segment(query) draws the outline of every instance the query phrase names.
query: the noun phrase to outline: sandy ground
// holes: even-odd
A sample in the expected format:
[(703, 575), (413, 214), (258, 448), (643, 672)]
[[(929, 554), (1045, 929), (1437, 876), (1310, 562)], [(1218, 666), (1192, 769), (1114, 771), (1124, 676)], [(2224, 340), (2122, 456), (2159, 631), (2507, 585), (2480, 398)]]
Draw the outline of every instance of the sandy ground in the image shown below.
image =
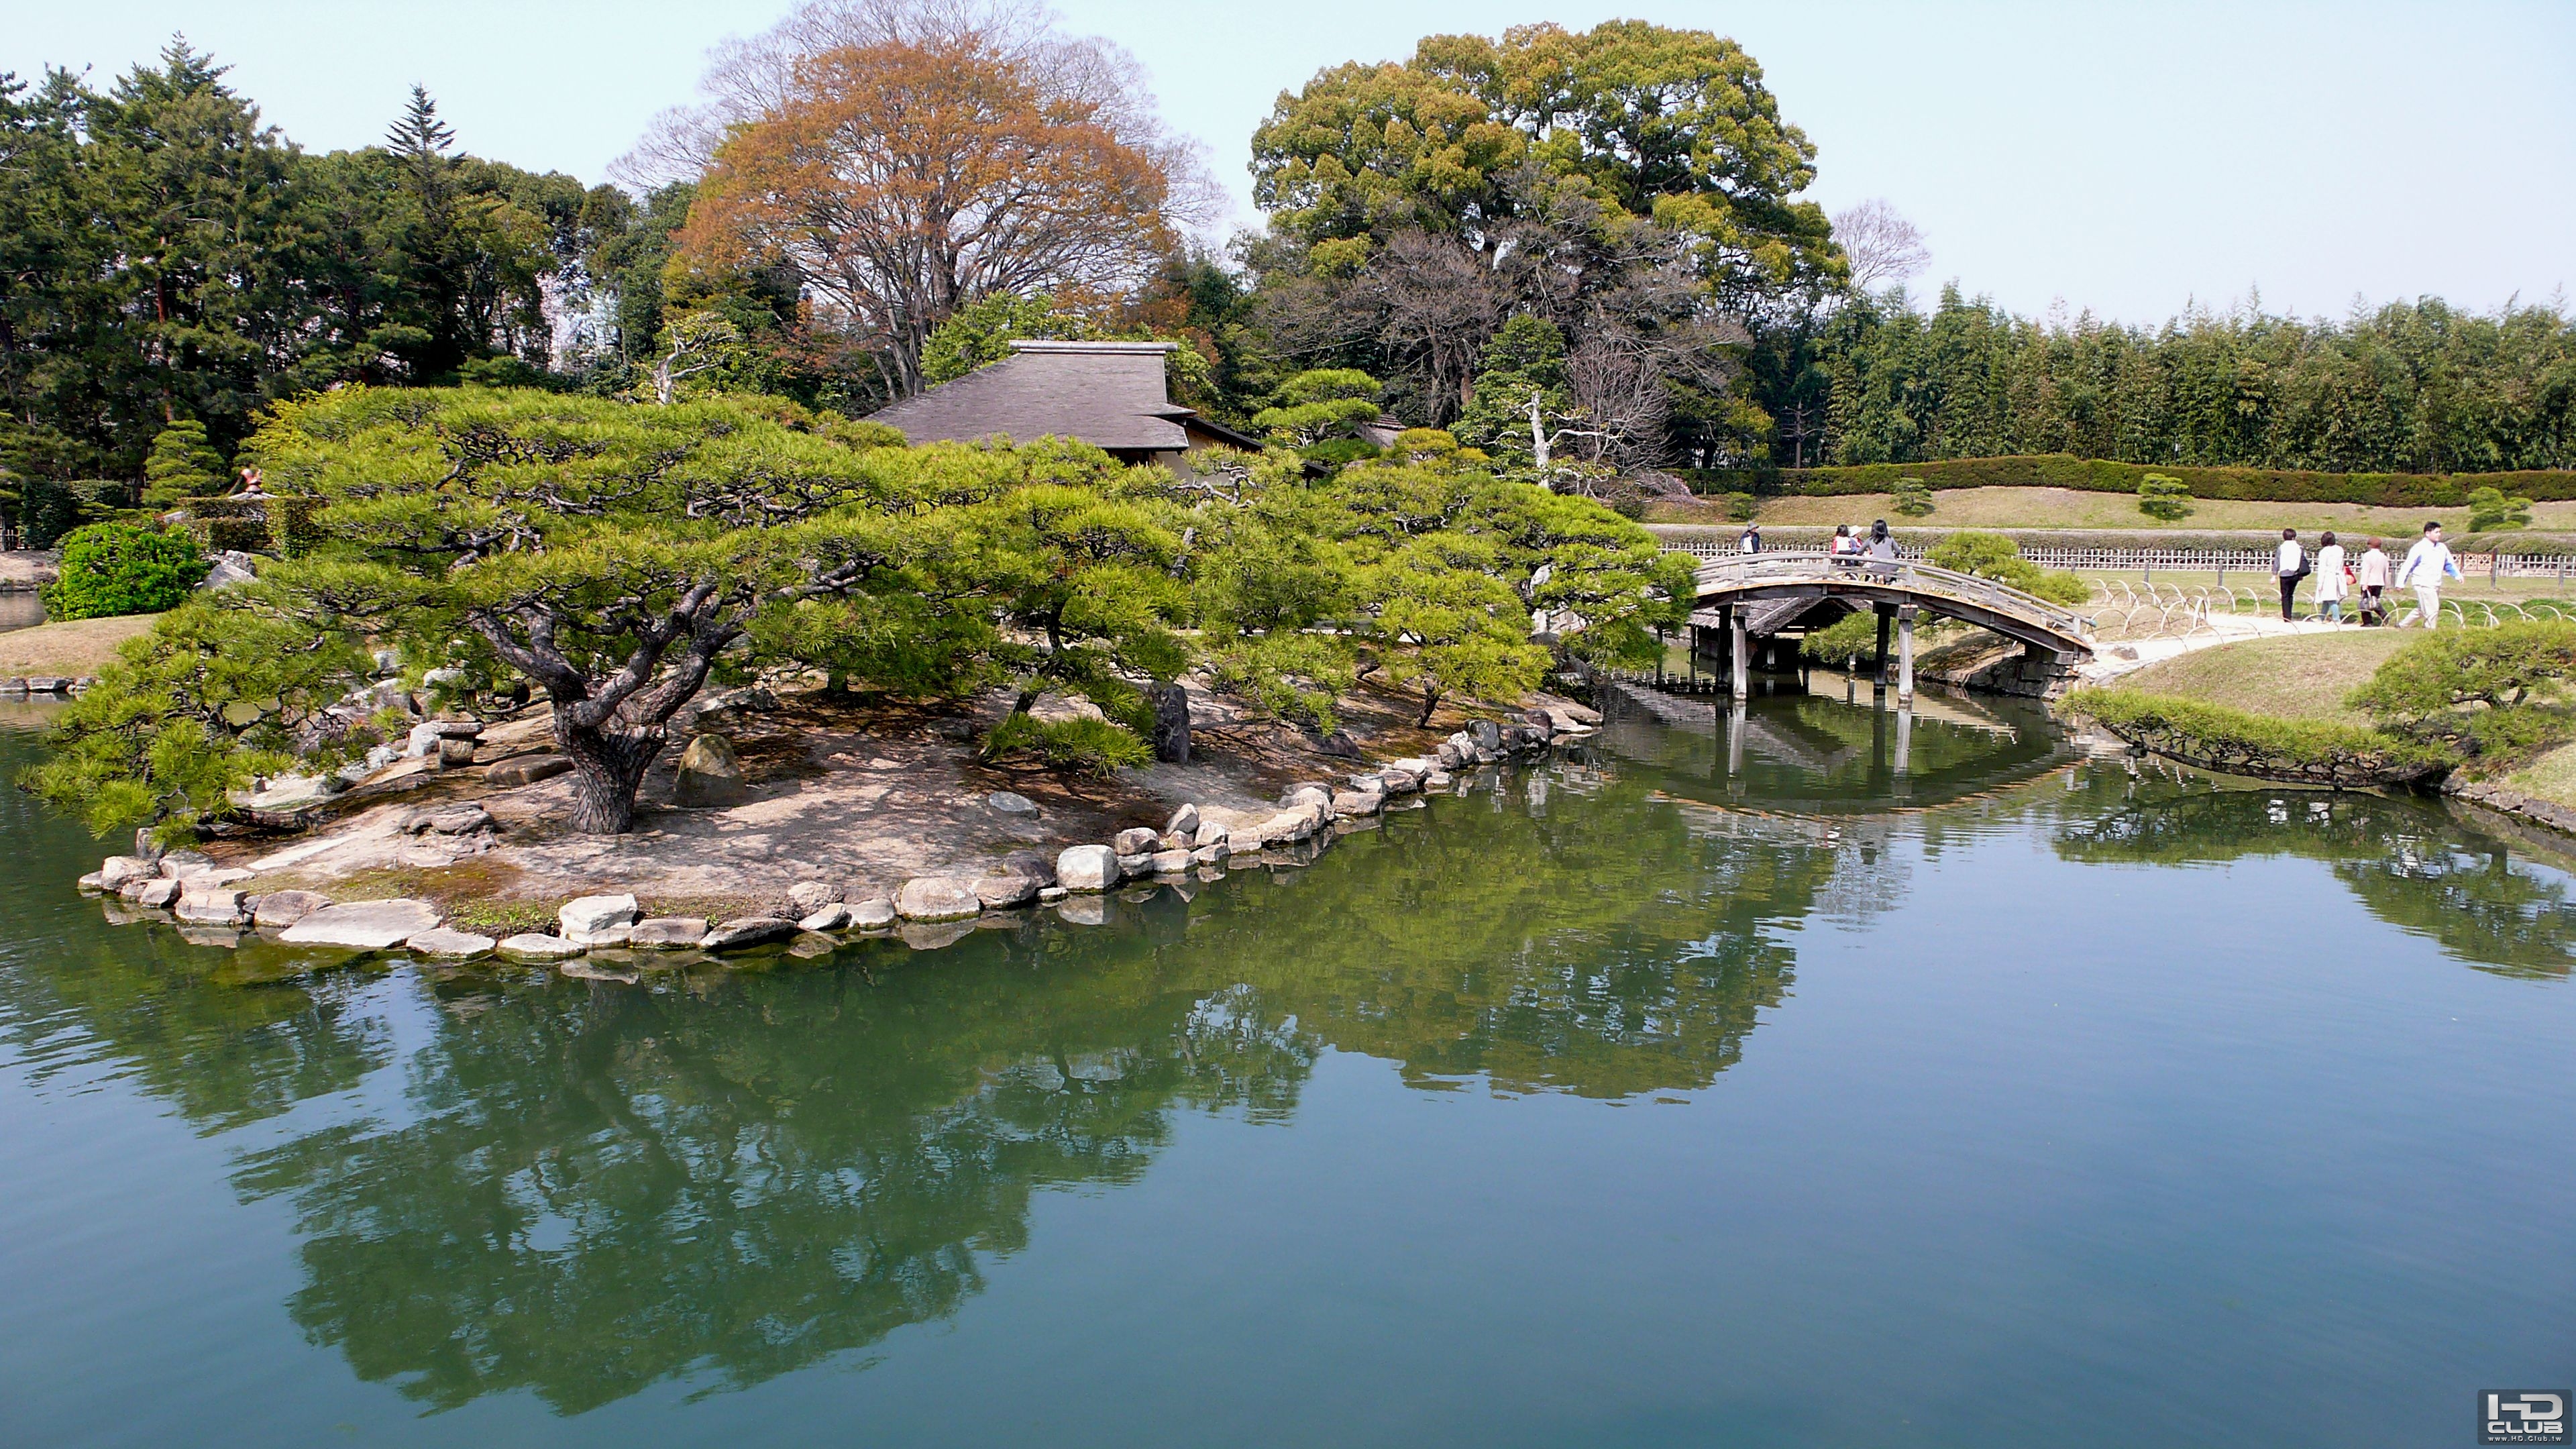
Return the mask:
[[(752, 782), (747, 801), (729, 808), (679, 808), (671, 802), (680, 745), (667, 749), (641, 791), (635, 831), (620, 837), (581, 836), (562, 826), (574, 793), (569, 775), (500, 790), (483, 779), (491, 763), (551, 746), (550, 728), (541, 707), (487, 730), (473, 766), (439, 773), (414, 760), (388, 767), (340, 799), (329, 822), (304, 835), (245, 838), (212, 846), (219, 860), (260, 872), (245, 890), (316, 889), (340, 898), (399, 894), (426, 897), (470, 919), (536, 918), (575, 894), (632, 891), (658, 912), (737, 916), (777, 905), (799, 881), (835, 882), (849, 899), (888, 894), (910, 876), (999, 874), (1010, 852), (1106, 842), (1129, 825), (1160, 829), (1183, 802), (1226, 824), (1268, 817), (1286, 788), (1363, 769), (1363, 762), (1325, 757), (1298, 731), (1247, 718), (1230, 700), (1193, 688), (1193, 762), (1129, 770), (1105, 780), (978, 763), (969, 740), (1007, 706), (1000, 693), (953, 711), (833, 702), (819, 695), (788, 695), (774, 708), (728, 717), (723, 725)], [(1364, 694), (1347, 702), (1342, 725), (1374, 759), (1422, 753), (1470, 716), (1446, 707), (1430, 731), (1414, 729), (1412, 707), (1398, 697)], [(498, 843), (476, 853), (470, 840), (398, 834), (397, 824), (423, 804), (480, 801), (501, 825)], [(1012, 791), (1038, 804), (1036, 816), (1005, 814), (990, 803), (994, 791)]]
[(31, 675), (93, 675), (114, 659), (120, 643), (148, 632), (159, 615), (138, 615), (47, 624), (0, 632), (0, 677)]

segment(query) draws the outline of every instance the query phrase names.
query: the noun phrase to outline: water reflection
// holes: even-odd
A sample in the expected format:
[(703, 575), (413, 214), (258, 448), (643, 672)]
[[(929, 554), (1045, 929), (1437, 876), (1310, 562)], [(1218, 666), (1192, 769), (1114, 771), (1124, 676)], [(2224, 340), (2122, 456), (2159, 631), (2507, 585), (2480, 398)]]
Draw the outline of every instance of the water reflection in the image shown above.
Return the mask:
[(1051, 1188), (1136, 1181), (1191, 1111), (1286, 1123), (1327, 1050), (1389, 1060), (1415, 1088), (1625, 1098), (1705, 1087), (1731, 1068), (1795, 983), (1798, 931), (1817, 922), (1856, 926), (1906, 903), (1914, 862), (2013, 832), (2084, 865), (2215, 865), (2261, 853), (2319, 859), (2368, 911), (2489, 972), (2563, 978), (2576, 925), (2564, 870), (2416, 801), (2236, 788), (2116, 760), (2075, 762), (2045, 718), (2007, 709), (1891, 711), (1810, 696), (1754, 701), (1742, 724), (1697, 731), (1618, 714), (1596, 749), (1388, 820), (1315, 866), (1109, 903), (1106, 926), (982, 931), (936, 955), (870, 944), (827, 966), (653, 974), (641, 988), (573, 981), (542, 971), (399, 970), (245, 988), (209, 982), (226, 958), (158, 929), (110, 930), (58, 885), (95, 846), (11, 796), (0, 829), (28, 842), (29, 870), (0, 883), (0, 1040), (40, 1081), (79, 1062), (121, 1071), (207, 1133), (268, 1124), (236, 1157), (238, 1191), (292, 1206), (303, 1280), (285, 1306), (306, 1334), (431, 1409), (518, 1389), (573, 1414), (675, 1379), (713, 1391), (756, 1384), (954, 1314), (1028, 1238), (1032, 1199)]

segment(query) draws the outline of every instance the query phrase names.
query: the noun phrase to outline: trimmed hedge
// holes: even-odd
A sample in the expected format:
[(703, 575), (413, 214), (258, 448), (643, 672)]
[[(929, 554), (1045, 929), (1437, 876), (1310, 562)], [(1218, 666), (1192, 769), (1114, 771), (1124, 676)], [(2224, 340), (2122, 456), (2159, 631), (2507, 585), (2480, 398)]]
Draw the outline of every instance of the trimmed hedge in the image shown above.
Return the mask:
[(2195, 498), (2248, 501), (2356, 503), (2372, 506), (2458, 508), (2474, 488), (2489, 487), (2541, 501), (2576, 499), (2576, 469), (2460, 474), (2343, 474), (2274, 469), (2127, 463), (2051, 454), (1778, 470), (1696, 471), (1686, 474), (1694, 493), (1710, 495), (1743, 490), (1762, 495), (1827, 496), (1892, 492), (1899, 478), (1918, 477), (1935, 491), (1983, 487), (2049, 487), (2134, 495), (2149, 473), (2182, 479)]
[(223, 496), (184, 499), (178, 507), (188, 515), (188, 526), (208, 552), (234, 551), (273, 554), (290, 558), (309, 552), (320, 536), (314, 520), (321, 501), (310, 497), (275, 495), (266, 497)]
[(2195, 767), (2256, 778), (2342, 787), (2412, 782), (2447, 767), (2453, 758), (2425, 744), (2379, 731), (2322, 721), (2279, 719), (2191, 699), (2122, 688), (2083, 688), (2061, 700), (2063, 711), (2096, 723), (2124, 740)]
[(185, 533), (168, 533), (112, 522), (78, 527), (62, 539), (58, 577), (40, 590), (48, 618), (61, 621), (163, 612), (184, 601), (209, 570), (194, 540)]

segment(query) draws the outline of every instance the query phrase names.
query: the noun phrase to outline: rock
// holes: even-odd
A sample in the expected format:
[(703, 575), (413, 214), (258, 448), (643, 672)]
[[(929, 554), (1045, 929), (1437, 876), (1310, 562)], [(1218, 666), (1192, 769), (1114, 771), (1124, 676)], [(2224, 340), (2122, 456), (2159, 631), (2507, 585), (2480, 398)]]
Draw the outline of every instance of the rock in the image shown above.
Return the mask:
[(424, 758), (436, 752), (440, 741), (444, 736), (440, 721), (425, 721), (412, 727), (407, 736), (403, 753), (406, 758)]
[(1353, 774), (1345, 778), (1345, 784), (1351, 792), (1385, 793), (1385, 778), (1383, 772), (1370, 772)]
[[(1116, 857), (1117, 870), (1120, 879), (1134, 878), (1150, 872), (1153, 850), (1131, 854), (1122, 854)], [(1154, 845), (1159, 846), (1158, 840)]]
[(538, 933), (522, 933), (503, 939), (497, 943), (496, 949), (500, 954), (530, 961), (550, 962), (567, 960), (584, 954), (588, 948), (553, 935)]
[(728, 922), (708, 930), (699, 945), (709, 951), (740, 949), (787, 940), (798, 934), (799, 928), (794, 921), (773, 917), (753, 917)]
[(693, 738), (680, 759), (673, 801), (683, 808), (722, 808), (741, 803), (748, 794), (743, 768), (730, 742), (721, 735), (706, 732)]
[(1192, 851), (1175, 849), (1154, 853), (1148, 861), (1151, 872), (1158, 875), (1184, 874), (1192, 862)]
[(1040, 884), (1036, 879), (1024, 876), (1005, 875), (976, 878), (972, 886), (974, 896), (983, 908), (996, 909), (1025, 905), (1036, 897)]
[(166, 853), (157, 863), (163, 876), (176, 879), (183, 879), (190, 874), (213, 868), (214, 864), (212, 858), (194, 850), (179, 850)]
[(262, 896), (253, 914), (253, 922), (256, 926), (282, 930), (295, 925), (308, 916), (329, 906), (329, 898), (317, 892), (298, 890), (285, 890)]
[(1164, 830), (1165, 835), (1193, 836), (1201, 824), (1201, 813), (1195, 804), (1183, 804), (1170, 818)]
[(397, 828), (410, 834), (433, 833), (445, 835), (462, 835), (498, 828), (493, 818), (480, 804), (425, 809), (412, 812)]
[(870, 930), (887, 928), (897, 920), (897, 913), (893, 901), (887, 898), (876, 897), (849, 904), (849, 925), (854, 928)]
[(1037, 899), (1040, 904), (1053, 904), (1066, 900), (1070, 893), (1061, 886), (1048, 885), (1040, 888), (1037, 893)]
[(840, 947), (840, 943), (830, 936), (811, 931), (802, 931), (790, 939), (785, 949), (788, 956), (809, 960), (828, 957), (836, 953)]
[(1112, 847), (1099, 845), (1080, 845), (1067, 848), (1059, 854), (1055, 868), (1058, 885), (1070, 892), (1100, 892), (1113, 888), (1121, 877), (1117, 854)]
[(133, 855), (148, 862), (158, 863), (168, 851), (154, 839), (151, 828), (145, 827), (135, 831)]
[(1155, 848), (1159, 840), (1158, 832), (1139, 827), (1132, 827), (1120, 831), (1114, 838), (1114, 849), (1121, 857), (1147, 853)]
[(437, 744), (436, 767), (442, 771), (467, 767), (473, 763), (477, 744), (474, 740), (451, 737), (441, 737)]
[(140, 883), (128, 898), (138, 905), (160, 909), (173, 908), (183, 892), (181, 881), (165, 878), (154, 878)]
[(100, 872), (90, 872), (77, 877), (75, 884), (79, 890), (98, 893), (110, 893), (111, 889), (106, 882), (105, 876)]
[(1000, 874), (1026, 876), (1036, 881), (1043, 887), (1055, 884), (1055, 864), (1052, 856), (1031, 850), (1017, 850), (1005, 856)]
[(1313, 786), (1302, 786), (1292, 792), (1284, 804), (1291, 810), (1329, 809), (1332, 798), (1331, 792), (1325, 788)]
[(242, 892), (227, 888), (203, 888), (185, 883), (173, 909), (181, 921), (222, 925), (237, 924), (245, 915)]
[(1462, 750), (1453, 740), (1445, 740), (1436, 748), (1434, 759), (1441, 768), (1453, 769), (1461, 767), (1471, 758), (1471, 752)]
[(287, 943), (335, 946), (374, 950), (389, 949), (441, 925), (441, 913), (427, 901), (401, 898), (332, 904), (312, 911), (287, 928), (280, 939)]
[(820, 881), (805, 881), (791, 886), (787, 897), (800, 915), (810, 915), (827, 905), (839, 902), (843, 894), (843, 887)]
[(1447, 770), (1436, 769), (1424, 777), (1423, 786), (1426, 791), (1440, 791), (1450, 789), (1455, 783), (1455, 776)]
[(850, 914), (848, 906), (834, 900), (797, 921), (800, 929), (810, 933), (829, 932), (843, 929), (849, 924)]
[(1192, 844), (1199, 848), (1221, 845), (1230, 842), (1231, 832), (1228, 826), (1207, 820), (1199, 825), (1192, 836)]
[(1335, 758), (1352, 759), (1363, 759), (1363, 752), (1355, 739), (1345, 731), (1335, 730), (1320, 741), (1317, 748), (1324, 754)]
[(1479, 749), (1487, 752), (1498, 751), (1502, 744), (1501, 727), (1493, 720), (1478, 720), (1472, 726), (1473, 742)]
[(640, 908), (633, 894), (585, 896), (566, 903), (558, 912), (562, 939), (584, 946), (611, 944), (610, 935), (617, 932), (617, 939), (624, 939), (623, 931), (640, 918)]
[(1383, 807), (1383, 795), (1373, 791), (1351, 791), (1338, 794), (1333, 799), (1332, 808), (1335, 815), (1343, 818), (1377, 815)]
[(540, 753), (513, 757), (487, 767), (484, 778), (488, 784), (497, 788), (513, 788), (533, 783), (570, 771), (574, 767), (569, 759), (559, 754)]
[(453, 959), (467, 959), (492, 953), (497, 944), (494, 938), (475, 933), (436, 927), (413, 936), (403, 943), (405, 949), (428, 956)]
[(1198, 865), (1222, 865), (1230, 853), (1229, 849), (1224, 843), (1217, 843), (1191, 852), (1188, 857), (1192, 863)]
[(1191, 758), (1191, 732), (1188, 691), (1181, 685), (1174, 681), (1152, 689), (1150, 693), (1155, 712), (1152, 734), (1152, 745), (1156, 759), (1161, 762), (1187, 764)]
[(153, 878), (159, 874), (157, 864), (134, 856), (116, 855), (105, 858), (97, 875), (102, 889), (119, 890), (128, 880)]
[(953, 878), (923, 877), (906, 881), (895, 896), (895, 911), (903, 920), (941, 922), (970, 918), (979, 913), (983, 907), (971, 882)]
[(677, 917), (662, 917), (640, 920), (627, 929), (625, 945), (638, 949), (679, 949), (699, 947), (709, 934), (708, 922), (703, 918)]
[(1008, 816), (1035, 817), (1040, 811), (1035, 802), (1022, 795), (1008, 791), (995, 791), (987, 797), (988, 806), (998, 813)]

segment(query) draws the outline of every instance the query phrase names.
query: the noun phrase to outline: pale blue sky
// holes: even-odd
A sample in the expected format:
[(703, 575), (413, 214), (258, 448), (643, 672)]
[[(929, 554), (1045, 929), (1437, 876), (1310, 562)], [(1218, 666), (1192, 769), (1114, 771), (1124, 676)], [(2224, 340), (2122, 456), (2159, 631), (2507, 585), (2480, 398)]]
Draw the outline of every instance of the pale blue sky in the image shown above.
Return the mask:
[[(2315, 314), (2429, 292), (2481, 310), (2576, 284), (2576, 3), (2222, 4), (1593, 4), (1564, 0), (1307, 0), (1240, 6), (1161, 0), (1058, 0), (1069, 28), (1119, 40), (1145, 63), (1171, 124), (1199, 138), (1247, 223), (1246, 140), (1279, 91), (1342, 59), (1401, 59), (1420, 35), (1550, 19), (1577, 28), (1619, 14), (1731, 33), (1763, 64), (1785, 112), (1821, 149), (1814, 196), (1830, 209), (1882, 195), (1925, 230), (1934, 256), (1922, 287), (1951, 279), (2024, 312), (2064, 303), (2129, 320), (2160, 320), (2193, 300), (2223, 308), (2259, 286), (2267, 307)], [(173, 29), (216, 53), (275, 124), (316, 150), (363, 144), (379, 134), (415, 78), (431, 87), (467, 147), (496, 158), (596, 179), (660, 108), (689, 98), (706, 48), (726, 34), (762, 29), (785, 0), (518, 0), (170, 3), (166, 0), (0, 0), (0, 70), (88, 64), (101, 80), (154, 53)]]

